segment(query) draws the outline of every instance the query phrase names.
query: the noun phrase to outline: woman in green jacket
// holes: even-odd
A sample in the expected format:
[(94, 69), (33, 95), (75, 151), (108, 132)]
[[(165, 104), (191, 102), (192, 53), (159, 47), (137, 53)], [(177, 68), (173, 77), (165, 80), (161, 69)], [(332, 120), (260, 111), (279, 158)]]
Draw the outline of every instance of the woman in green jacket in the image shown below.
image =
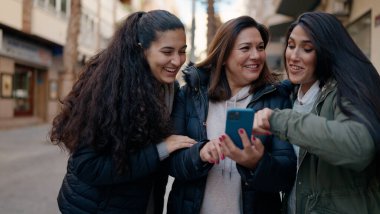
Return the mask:
[(372, 64), (354, 42), (340, 22), (333, 15), (319, 12), (303, 13), (290, 27), (286, 39), (286, 48), (284, 54), (286, 69), (290, 81), (297, 85), (293, 110), (276, 110), (264, 109), (255, 113), (254, 131), (264, 133), (271, 133), (289, 141), (294, 147), (298, 157), (298, 171), (296, 181), (291, 193), (287, 198), (287, 208), (283, 211), (291, 213), (380, 213), (380, 177), (375, 169), (380, 167), (379, 155), (380, 133), (380, 76)]

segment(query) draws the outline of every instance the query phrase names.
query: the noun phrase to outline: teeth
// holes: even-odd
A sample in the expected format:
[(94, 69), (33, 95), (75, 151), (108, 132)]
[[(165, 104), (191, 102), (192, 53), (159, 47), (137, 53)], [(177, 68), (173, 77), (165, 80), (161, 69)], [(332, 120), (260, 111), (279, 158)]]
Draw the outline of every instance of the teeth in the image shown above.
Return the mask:
[(177, 69), (173, 68), (165, 68), (165, 70), (172, 73), (176, 72)]
[(302, 68), (302, 67), (295, 65), (290, 65), (290, 69), (291, 68), (294, 70), (301, 70)]
[(253, 65), (249, 65), (243, 67), (250, 68), (257, 68), (260, 66), (257, 64)]

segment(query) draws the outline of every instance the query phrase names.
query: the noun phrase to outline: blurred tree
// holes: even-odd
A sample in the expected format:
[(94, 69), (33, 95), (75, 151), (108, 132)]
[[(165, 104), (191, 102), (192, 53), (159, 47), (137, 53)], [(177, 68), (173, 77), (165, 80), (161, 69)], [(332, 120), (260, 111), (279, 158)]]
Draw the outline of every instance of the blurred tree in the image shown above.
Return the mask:
[(75, 69), (77, 64), (78, 54), (78, 39), (80, 31), (81, 9), (81, 0), (71, 0), (69, 21), (67, 29), (66, 39), (66, 43), (64, 49), (63, 60), (64, 71), (61, 92), (61, 98), (67, 95), (71, 89), (74, 82), (76, 78), (76, 74)]
[(221, 24), (220, 16), (215, 14), (215, 5), (216, 1), (223, 1), (221, 0), (207, 0), (207, 50), (217, 30)]
[(207, 49), (210, 44), (212, 39), (214, 36), (216, 32), (217, 28), (215, 20), (215, 10), (214, 6), (215, 0), (207, 0)]

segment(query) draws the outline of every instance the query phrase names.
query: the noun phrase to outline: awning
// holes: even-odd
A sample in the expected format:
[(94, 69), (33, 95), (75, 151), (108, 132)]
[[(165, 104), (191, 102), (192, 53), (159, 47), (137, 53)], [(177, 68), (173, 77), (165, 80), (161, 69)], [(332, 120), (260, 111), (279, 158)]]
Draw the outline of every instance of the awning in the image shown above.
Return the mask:
[(303, 12), (312, 11), (319, 5), (321, 1), (319, 0), (282, 0), (276, 12), (280, 14), (286, 15), (289, 16), (296, 18)]
[(285, 33), (287, 32), (288, 28), (293, 21), (289, 21), (289, 22), (282, 23), (270, 26), (269, 29), (271, 36), (271, 41), (280, 41), (282, 37), (285, 37)]
[(271, 41), (278, 41), (283, 37), (285, 37), (285, 34), (290, 24), (301, 14), (308, 11), (313, 11), (318, 7), (321, 2), (321, 0), (282, 0), (276, 11), (276, 13), (290, 17), (291, 21), (288, 20), (282, 23), (277, 24), (273, 25), (270, 25), (269, 28), (271, 35)]

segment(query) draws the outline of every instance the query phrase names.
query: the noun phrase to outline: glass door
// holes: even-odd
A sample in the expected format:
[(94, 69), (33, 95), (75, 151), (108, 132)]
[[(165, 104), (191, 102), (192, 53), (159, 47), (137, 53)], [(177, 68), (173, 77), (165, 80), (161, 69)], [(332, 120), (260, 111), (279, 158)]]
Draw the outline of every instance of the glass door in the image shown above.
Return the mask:
[(33, 114), (33, 101), (34, 79), (34, 75), (33, 68), (19, 65), (15, 65), (13, 96), (15, 100), (15, 105), (14, 112), (15, 116), (32, 116)]

